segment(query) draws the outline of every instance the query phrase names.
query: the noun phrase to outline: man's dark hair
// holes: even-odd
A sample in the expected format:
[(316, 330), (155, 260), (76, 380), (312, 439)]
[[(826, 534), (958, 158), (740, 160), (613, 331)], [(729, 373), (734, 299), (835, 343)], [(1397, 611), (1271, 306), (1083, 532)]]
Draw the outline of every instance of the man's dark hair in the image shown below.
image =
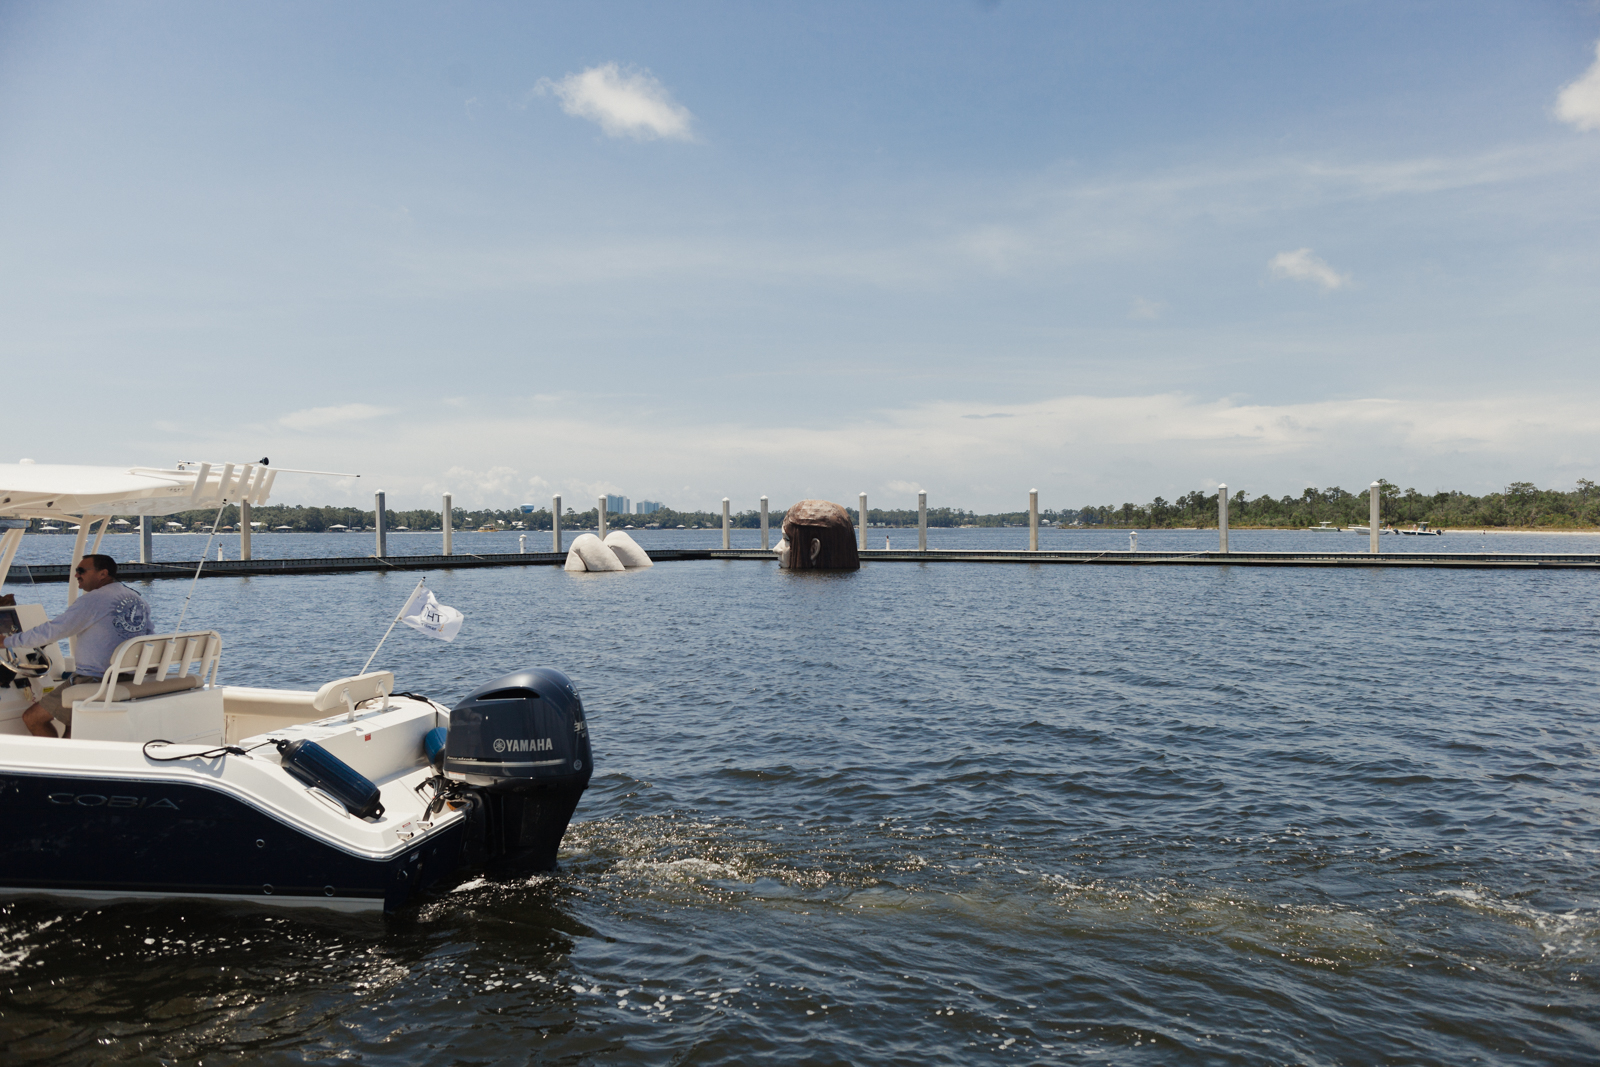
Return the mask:
[(110, 555), (96, 553), (87, 555), (83, 558), (85, 562), (93, 564), (94, 569), (107, 571), (112, 579), (117, 579), (117, 563)]

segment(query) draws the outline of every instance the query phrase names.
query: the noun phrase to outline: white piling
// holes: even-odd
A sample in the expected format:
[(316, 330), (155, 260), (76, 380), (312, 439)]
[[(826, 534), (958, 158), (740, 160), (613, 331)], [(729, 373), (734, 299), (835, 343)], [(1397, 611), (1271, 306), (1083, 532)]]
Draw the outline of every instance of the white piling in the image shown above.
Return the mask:
[(1138, 531), (1134, 530), (1129, 533), (1130, 540), (1129, 547), (1129, 553), (1137, 552), (1138, 548)]
[(867, 549), (867, 530), (868, 526), (867, 513), (867, 494), (863, 491), (859, 496), (859, 548), (863, 550)]
[(560, 522), (561, 518), (561, 503), (562, 499), (560, 495), (553, 495), (552, 500), (552, 552), (559, 553), (563, 552)]
[(153, 521), (150, 515), (141, 515), (139, 521), (140, 547), (139, 562), (144, 563), (153, 563)]
[(448, 556), (453, 554), (453, 503), (452, 494), (444, 493), (442, 499), (442, 554)]
[(1226, 484), (1222, 482), (1219, 486), (1219, 509), (1218, 513), (1219, 529), (1219, 551), (1226, 554), (1229, 550), (1228, 543), (1228, 522), (1229, 518), (1228, 501), (1228, 490)]
[(763, 495), (760, 499), (760, 515), (761, 543), (762, 551), (771, 551), (769, 537), (769, 501), (767, 496)]
[(527, 538), (526, 534), (521, 534), (519, 537), (519, 553), (523, 554), (527, 554)]
[(1038, 551), (1039, 512), (1038, 507), (1038, 489), (1031, 489), (1029, 495), (1029, 551)]
[(601, 495), (598, 499), (598, 503), (597, 514), (598, 518), (597, 527), (597, 535), (603, 542), (607, 533), (607, 501), (605, 496)]
[(375, 501), (376, 557), (381, 558), (386, 558), (386, 529), (384, 517), (385, 513), (385, 493), (380, 491), (375, 493)]
[(730, 498), (724, 497), (722, 501), (722, 549), (726, 551), (730, 550)]
[(927, 491), (919, 491), (918, 498), (919, 528), (918, 551), (927, 551)]
[(1380, 492), (1380, 482), (1374, 481), (1371, 485), (1369, 491), (1369, 552), (1374, 555), (1379, 553)]
[(247, 560), (252, 558), (250, 511), (250, 503), (246, 500), (240, 502), (240, 559)]

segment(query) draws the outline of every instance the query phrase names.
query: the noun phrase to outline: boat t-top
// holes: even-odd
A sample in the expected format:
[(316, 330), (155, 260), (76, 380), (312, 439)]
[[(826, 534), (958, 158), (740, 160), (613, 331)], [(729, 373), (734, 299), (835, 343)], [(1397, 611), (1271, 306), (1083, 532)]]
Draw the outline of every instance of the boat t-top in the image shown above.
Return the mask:
[[(71, 737), (31, 737), (21, 721), (25, 710), (72, 674), (76, 648), (5, 649), (0, 668), (0, 790), (8, 817), (0, 834), (0, 893), (61, 895), (91, 899), (194, 897), (359, 911), (393, 910), (474, 870), (552, 870), (562, 836), (593, 769), (583, 705), (571, 682), (555, 669), (531, 668), (489, 680), (452, 707), (397, 689), (392, 671), (329, 676), (316, 691), (224, 685), (223, 636), (215, 629), (192, 629), (130, 638), (117, 646), (101, 681), (65, 687), (60, 700), (72, 710)], [(78, 524), (72, 566), (97, 549), (114, 516), (153, 516), (267, 500), (278, 470), (259, 464), (186, 464), (170, 469), (0, 463), (0, 582), (8, 574), (30, 519)], [(0, 634), (20, 633), (48, 621), (43, 605), (0, 598)], [(74, 577), (66, 588), (69, 605), (80, 594)]]

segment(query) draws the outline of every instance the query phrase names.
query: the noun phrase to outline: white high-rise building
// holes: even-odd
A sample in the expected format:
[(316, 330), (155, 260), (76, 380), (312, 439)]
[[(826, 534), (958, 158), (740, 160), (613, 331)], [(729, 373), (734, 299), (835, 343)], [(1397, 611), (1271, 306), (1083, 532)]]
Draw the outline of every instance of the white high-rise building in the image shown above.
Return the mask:
[(618, 514), (626, 514), (631, 511), (630, 502), (627, 496), (607, 494), (606, 499), (607, 513)]
[(659, 502), (645, 500), (638, 503), (635, 508), (635, 513), (641, 515), (650, 514), (665, 509), (665, 505)]

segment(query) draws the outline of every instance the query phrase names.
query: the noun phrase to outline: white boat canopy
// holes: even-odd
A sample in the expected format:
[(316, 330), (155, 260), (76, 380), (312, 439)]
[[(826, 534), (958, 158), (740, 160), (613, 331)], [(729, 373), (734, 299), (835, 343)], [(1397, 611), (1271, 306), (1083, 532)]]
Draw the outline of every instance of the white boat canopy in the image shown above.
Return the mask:
[(263, 464), (185, 464), (173, 469), (135, 467), (129, 468), (20, 463), (0, 465), (0, 517), (72, 520), (88, 516), (133, 515), (166, 515), (182, 511), (245, 502), (258, 506), (266, 501), (278, 471)]
[[(19, 548), (23, 530), (19, 519), (77, 520), (71, 567), (83, 558), (90, 529), (98, 519), (98, 531), (89, 552), (97, 552), (113, 515), (158, 516), (228, 504), (264, 505), (279, 472), (354, 477), (319, 471), (291, 471), (270, 467), (265, 458), (255, 463), (180, 463), (174, 468), (125, 468), (31, 463), (0, 464), (0, 580), (3, 584)], [(68, 575), (68, 603), (74, 602), (78, 593), (76, 579)]]

